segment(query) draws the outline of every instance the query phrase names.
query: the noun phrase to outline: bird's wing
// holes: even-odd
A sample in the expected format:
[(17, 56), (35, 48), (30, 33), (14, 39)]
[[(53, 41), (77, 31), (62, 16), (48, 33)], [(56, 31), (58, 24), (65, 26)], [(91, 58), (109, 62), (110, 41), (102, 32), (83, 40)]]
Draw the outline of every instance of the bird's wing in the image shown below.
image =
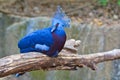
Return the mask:
[(49, 49), (51, 45), (52, 47), (53, 41), (52, 35), (49, 28), (44, 28), (46, 29), (38, 30), (36, 31), (31, 33), (23, 38), (19, 41), (18, 46), (20, 49), (25, 49), (33, 47), (38, 50), (45, 50), (45, 51), (49, 50)]
[(50, 47), (44, 44), (43, 45), (39, 44), (36, 44), (35, 47), (36, 50), (44, 51), (48, 51)]

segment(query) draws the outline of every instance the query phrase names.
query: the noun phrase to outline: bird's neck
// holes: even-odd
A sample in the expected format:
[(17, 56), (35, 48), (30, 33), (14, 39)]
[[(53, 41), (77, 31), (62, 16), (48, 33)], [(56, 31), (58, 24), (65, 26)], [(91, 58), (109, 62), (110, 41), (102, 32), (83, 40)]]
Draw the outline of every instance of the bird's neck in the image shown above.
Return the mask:
[(56, 30), (64, 30), (64, 28), (62, 27), (57, 27)]
[(63, 28), (59, 28), (59, 27), (51, 34), (56, 34), (56, 35), (64, 37), (62, 36), (66, 36), (66, 34)]
[(64, 30), (64, 27), (63, 29), (62, 24), (58, 23), (57, 24), (53, 26), (52, 24), (51, 28), (51, 32), (60, 31)]

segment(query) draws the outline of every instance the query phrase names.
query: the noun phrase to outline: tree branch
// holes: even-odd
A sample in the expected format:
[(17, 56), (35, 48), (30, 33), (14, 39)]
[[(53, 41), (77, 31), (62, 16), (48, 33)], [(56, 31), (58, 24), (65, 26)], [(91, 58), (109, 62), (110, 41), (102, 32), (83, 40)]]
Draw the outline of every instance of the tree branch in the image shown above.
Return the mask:
[(20, 72), (26, 72), (36, 70), (77, 70), (77, 67), (81, 67), (86, 66), (92, 69), (93, 70), (97, 69), (96, 68), (96, 64), (99, 63), (106, 61), (112, 61), (110, 60), (120, 59), (120, 49), (116, 49), (111, 51), (105, 52), (91, 54), (85, 55), (72, 54), (75, 53), (77, 53), (77, 48), (80, 44), (80, 40), (76, 41), (72, 39), (70, 40), (68, 40), (65, 45), (64, 49), (60, 52), (60, 55), (56, 58), (52, 58), (45, 55), (39, 53), (35, 53), (19, 54), (8, 56), (5, 57), (0, 59), (0, 77), (3, 77), (8, 75), (13, 74)]

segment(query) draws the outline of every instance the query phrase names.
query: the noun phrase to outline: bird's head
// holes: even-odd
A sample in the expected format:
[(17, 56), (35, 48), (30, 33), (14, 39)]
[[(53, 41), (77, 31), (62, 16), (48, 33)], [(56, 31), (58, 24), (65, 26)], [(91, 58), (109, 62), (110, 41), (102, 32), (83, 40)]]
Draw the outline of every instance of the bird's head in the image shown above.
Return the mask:
[(58, 6), (56, 11), (52, 19), (52, 28), (51, 32), (52, 32), (58, 27), (64, 28), (65, 27), (70, 27), (70, 24), (71, 20), (64, 12), (60, 6)]

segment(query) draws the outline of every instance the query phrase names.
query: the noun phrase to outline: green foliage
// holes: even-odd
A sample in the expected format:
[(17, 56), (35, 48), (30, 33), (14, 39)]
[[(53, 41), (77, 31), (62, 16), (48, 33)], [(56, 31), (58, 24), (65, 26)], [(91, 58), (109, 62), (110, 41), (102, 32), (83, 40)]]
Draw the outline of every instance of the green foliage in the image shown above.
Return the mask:
[(99, 2), (102, 6), (106, 6), (108, 2), (108, 0), (99, 0)]
[[(98, 0), (98, 3), (103, 6), (106, 6), (108, 3), (109, 2), (111, 1), (109, 0)], [(117, 0), (117, 1), (116, 5), (117, 3), (120, 7), (120, 0)], [(113, 3), (114, 1), (111, 0)]]
[(39, 70), (41, 71), (34, 71), (30, 72), (31, 75), (34, 80), (45, 80), (46, 78), (46, 71)]
[(120, 7), (120, 0), (118, 0), (117, 3)]

